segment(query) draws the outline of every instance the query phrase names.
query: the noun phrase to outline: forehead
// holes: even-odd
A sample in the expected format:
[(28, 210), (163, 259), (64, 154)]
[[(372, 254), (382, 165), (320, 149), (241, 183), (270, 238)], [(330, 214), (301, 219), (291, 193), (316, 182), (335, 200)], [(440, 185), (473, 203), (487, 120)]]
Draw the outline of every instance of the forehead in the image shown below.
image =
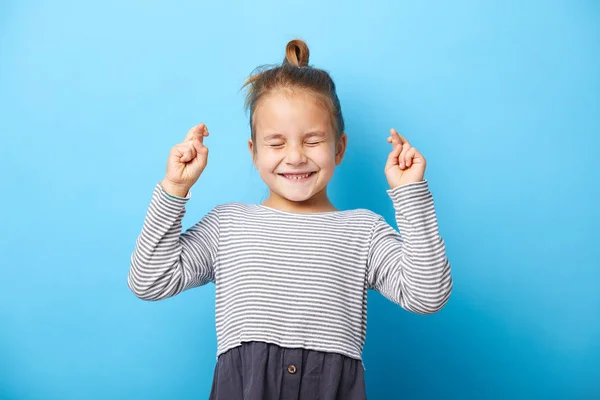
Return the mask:
[(304, 91), (286, 89), (270, 93), (261, 99), (254, 112), (253, 119), (254, 128), (257, 134), (268, 134), (277, 133), (286, 135), (302, 134), (309, 130), (320, 130), (326, 132), (330, 132), (332, 126), (330, 113), (323, 103), (313, 95)]

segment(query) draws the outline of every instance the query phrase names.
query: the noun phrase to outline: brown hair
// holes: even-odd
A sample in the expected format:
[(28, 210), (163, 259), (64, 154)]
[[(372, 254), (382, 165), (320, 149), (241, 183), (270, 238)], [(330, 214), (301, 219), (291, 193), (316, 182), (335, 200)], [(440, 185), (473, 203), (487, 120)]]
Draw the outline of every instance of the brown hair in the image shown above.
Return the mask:
[(280, 89), (296, 89), (308, 92), (329, 109), (334, 130), (336, 142), (340, 139), (344, 131), (344, 122), (340, 104), (334, 83), (328, 72), (308, 65), (309, 57), (309, 50), (307, 45), (304, 41), (297, 39), (289, 42), (286, 47), (286, 54), (282, 65), (262, 67), (257, 68), (254, 74), (249, 77), (243, 87), (249, 86), (246, 96), (245, 108), (250, 111), (251, 140), (255, 143), (256, 136), (253, 121), (253, 116), (260, 99), (270, 93)]

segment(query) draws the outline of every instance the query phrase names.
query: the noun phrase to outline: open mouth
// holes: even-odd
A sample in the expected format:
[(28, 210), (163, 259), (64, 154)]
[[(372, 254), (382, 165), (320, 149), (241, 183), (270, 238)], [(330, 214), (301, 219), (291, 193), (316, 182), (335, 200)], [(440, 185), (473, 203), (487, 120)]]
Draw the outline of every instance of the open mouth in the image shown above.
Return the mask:
[(312, 172), (299, 174), (297, 173), (291, 173), (277, 174), (291, 181), (298, 182), (307, 180), (311, 177), (317, 173), (314, 171)]

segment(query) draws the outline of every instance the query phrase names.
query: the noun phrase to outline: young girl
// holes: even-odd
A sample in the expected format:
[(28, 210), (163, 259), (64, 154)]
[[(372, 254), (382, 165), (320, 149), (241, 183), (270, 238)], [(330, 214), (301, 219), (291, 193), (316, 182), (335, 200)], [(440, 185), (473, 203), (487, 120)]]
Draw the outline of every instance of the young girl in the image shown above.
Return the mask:
[(309, 50), (303, 41), (295, 40), (288, 43), (283, 64), (252, 76), (248, 81), (247, 107), (250, 111), (251, 137), (247, 143), (254, 163), (271, 192), (263, 204), (230, 203), (215, 207), (200, 221), (183, 233), (181, 223), (192, 187), (206, 167), (208, 151), (204, 144), (208, 131), (204, 123), (191, 128), (183, 142), (175, 146), (169, 154), (165, 177), (155, 188), (142, 230), (132, 256), (128, 280), (129, 288), (142, 300), (157, 300), (176, 295), (184, 290), (214, 282), (216, 286), (217, 360), (210, 399), (364, 399), (366, 395), (361, 356), (366, 333), (367, 289), (374, 289), (409, 311), (424, 314), (438, 312), (448, 300), (452, 286), (450, 267), (438, 229), (433, 199), (424, 176), (426, 162), (423, 156), (392, 128), (388, 141), (393, 147), (384, 168), (401, 235), (379, 215), (364, 209), (340, 211), (328, 200), (327, 187), (336, 166), (342, 162), (347, 142), (342, 114), (334, 83), (326, 71), (308, 66)]

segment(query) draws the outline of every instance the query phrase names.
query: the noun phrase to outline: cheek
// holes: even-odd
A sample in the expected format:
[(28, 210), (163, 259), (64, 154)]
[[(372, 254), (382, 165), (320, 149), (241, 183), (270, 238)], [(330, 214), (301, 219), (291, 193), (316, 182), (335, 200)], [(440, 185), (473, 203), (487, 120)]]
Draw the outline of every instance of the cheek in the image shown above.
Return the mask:
[(269, 151), (259, 151), (256, 156), (255, 160), (255, 164), (257, 168), (261, 171), (271, 170), (279, 164), (280, 158), (277, 154)]
[(311, 152), (310, 158), (322, 168), (327, 168), (335, 165), (335, 152), (333, 148), (327, 147), (317, 149), (313, 149), (316, 151)]

